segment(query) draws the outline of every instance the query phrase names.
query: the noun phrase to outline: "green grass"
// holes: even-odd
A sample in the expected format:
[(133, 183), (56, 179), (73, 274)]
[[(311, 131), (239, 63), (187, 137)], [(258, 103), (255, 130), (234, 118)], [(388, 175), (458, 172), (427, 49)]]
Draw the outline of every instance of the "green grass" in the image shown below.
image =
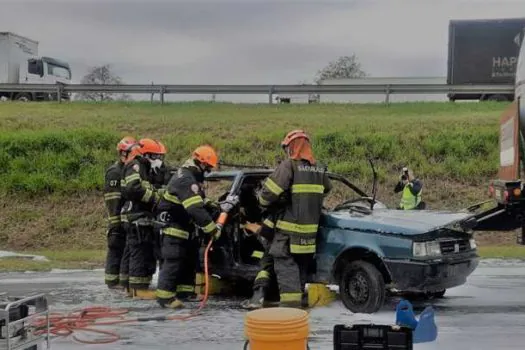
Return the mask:
[(50, 261), (35, 261), (22, 258), (8, 258), (0, 259), (0, 272), (35, 271), (48, 271), (52, 269), (79, 269), (100, 268), (104, 266), (105, 256), (105, 251), (101, 250), (71, 250), (67, 251), (25, 251), (20, 253), (34, 255), (44, 256)]
[(317, 158), (328, 164), (331, 170), (367, 182), (371, 172), (365, 158), (368, 153), (380, 158), (378, 172), (382, 181), (396, 174), (401, 166), (408, 163), (423, 178), (438, 178), (473, 184), (479, 183), (496, 174), (498, 154), (498, 118), (505, 105), (500, 103), (410, 103), (357, 105), (245, 105), (202, 103), (187, 103), (160, 105), (145, 103), (109, 103), (105, 104), (77, 103), (64, 104), (44, 103), (21, 104), (5, 103), (0, 106), (0, 160), (3, 165), (0, 169), (0, 192), (39, 195), (53, 192), (68, 193), (75, 191), (97, 190), (101, 188), (104, 168), (115, 158), (114, 146), (121, 136), (130, 134), (140, 137), (158, 138), (165, 143), (169, 151), (168, 161), (178, 164), (185, 159), (192, 149), (203, 142), (210, 142), (219, 148), (222, 159), (235, 162), (275, 164), (275, 158), (282, 155), (278, 145), (285, 133), (294, 128), (304, 128), (312, 135)]
[[(164, 104), (136, 103), (0, 103), (0, 201), (3, 207), (0, 216), (3, 228), (0, 232), (0, 247), (18, 250), (105, 250), (105, 215), (101, 192), (104, 170), (116, 157), (115, 145), (123, 135), (159, 138), (168, 148), (167, 162), (176, 165), (181, 164), (195, 147), (203, 143), (211, 143), (218, 148), (222, 161), (273, 166), (278, 158), (284, 156), (278, 145), (287, 131), (303, 127), (312, 137), (316, 158), (327, 164), (332, 171), (342, 174), (370, 192), (371, 170), (366, 160), (367, 153), (379, 158), (376, 165), (380, 180), (378, 198), (388, 205), (395, 205), (400, 198), (391, 191), (402, 166), (408, 164), (424, 182), (424, 198), (432, 209), (458, 209), (486, 198), (486, 183), (498, 174), (498, 120), (508, 104), (495, 102), (477, 103), (429, 103), (282, 105), (251, 105), (205, 102)], [(71, 264), (90, 264), (91, 259), (73, 261), (56, 257), (46, 268)], [(13, 267), (32, 262), (13, 261), (0, 261)], [(481, 243), (498, 244), (500, 238), (488, 237)]]

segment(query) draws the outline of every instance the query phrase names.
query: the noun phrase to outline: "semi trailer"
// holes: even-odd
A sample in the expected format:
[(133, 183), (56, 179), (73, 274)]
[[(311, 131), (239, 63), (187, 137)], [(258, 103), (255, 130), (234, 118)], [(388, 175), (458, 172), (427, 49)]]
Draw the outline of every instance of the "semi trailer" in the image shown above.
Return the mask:
[[(470, 84), (477, 85), (512, 85), (515, 80), (516, 67), (521, 44), (525, 35), (525, 18), (506, 18), (500, 19), (451, 20), (449, 24), (447, 84), (454, 85)], [(477, 100), (514, 101), (514, 94), (455, 94), (451, 93), (447, 95), (450, 101), (463, 100)]]
[[(9, 32), (0, 32), (0, 84), (51, 84), (53, 85), (62, 84), (66, 85), (71, 83), (71, 69), (68, 63), (58, 59), (46, 56), (42, 57), (38, 56), (38, 41)], [(24, 101), (36, 101), (57, 100), (57, 93), (46, 93), (30, 91), (8, 91), (0, 91), (0, 99), (4, 99)], [(60, 98), (70, 100), (70, 95), (63, 91)]]

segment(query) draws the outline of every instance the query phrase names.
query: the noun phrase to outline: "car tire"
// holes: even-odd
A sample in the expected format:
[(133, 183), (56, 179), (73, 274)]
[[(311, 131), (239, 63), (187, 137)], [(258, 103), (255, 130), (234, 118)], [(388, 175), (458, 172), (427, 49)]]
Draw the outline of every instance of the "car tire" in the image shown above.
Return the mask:
[(374, 265), (365, 261), (357, 260), (359, 261), (346, 262), (341, 275), (339, 286), (341, 299), (345, 307), (349, 310), (355, 313), (376, 313), (383, 305), (385, 300), (386, 292), (384, 279), (381, 273)]

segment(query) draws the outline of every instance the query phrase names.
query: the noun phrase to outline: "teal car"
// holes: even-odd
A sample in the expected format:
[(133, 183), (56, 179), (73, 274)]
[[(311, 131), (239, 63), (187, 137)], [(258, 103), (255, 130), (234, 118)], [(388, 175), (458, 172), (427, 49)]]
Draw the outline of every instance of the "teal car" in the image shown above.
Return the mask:
[[(390, 293), (416, 293), (434, 297), (442, 297), (447, 289), (465, 284), (468, 276), (477, 268), (479, 258), (469, 222), (472, 214), (424, 210), (410, 211), (390, 209), (340, 175), (328, 173), (338, 194), (349, 198), (331, 208), (324, 207), (317, 242), (316, 263), (309, 276), (309, 282), (338, 286), (341, 299), (346, 308), (355, 313), (373, 313), (379, 310)], [(250, 295), (252, 284), (259, 269), (260, 257), (266, 246), (265, 240), (246, 230), (246, 223), (260, 223), (263, 219), (263, 214), (257, 203), (256, 193), (272, 169), (237, 169), (213, 172), (205, 176), (209, 191), (223, 191), (218, 200), (223, 200), (230, 193), (239, 195), (240, 203), (231, 213), (223, 234), (211, 253), (210, 273), (236, 286), (235, 290), (242, 294)], [(201, 249), (200, 261), (202, 266), (204, 249)]]

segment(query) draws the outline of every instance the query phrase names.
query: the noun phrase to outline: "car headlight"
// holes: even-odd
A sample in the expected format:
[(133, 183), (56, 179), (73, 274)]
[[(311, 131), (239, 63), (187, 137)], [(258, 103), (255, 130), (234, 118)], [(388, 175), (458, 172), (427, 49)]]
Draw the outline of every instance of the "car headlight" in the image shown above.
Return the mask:
[(414, 242), (413, 245), (413, 255), (416, 257), (434, 256), (438, 256), (441, 255), (441, 250), (440, 245), (438, 241), (428, 241), (426, 242)]
[(477, 246), (476, 242), (474, 238), (472, 238), (469, 240), (470, 248), (471, 249), (476, 249), (477, 247)]

